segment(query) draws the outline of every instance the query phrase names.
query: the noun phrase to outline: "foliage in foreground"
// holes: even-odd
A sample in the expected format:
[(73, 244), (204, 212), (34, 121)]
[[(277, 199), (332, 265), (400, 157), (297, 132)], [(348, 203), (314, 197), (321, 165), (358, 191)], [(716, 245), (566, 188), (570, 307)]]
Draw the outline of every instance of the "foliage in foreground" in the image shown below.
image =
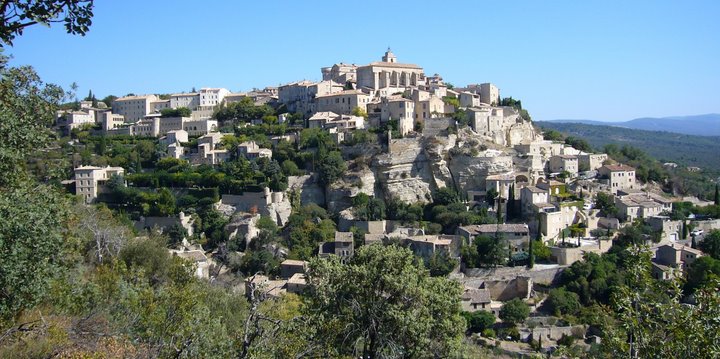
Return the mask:
[(408, 249), (393, 246), (370, 245), (361, 247), (347, 266), (336, 260), (312, 260), (308, 276), (310, 288), (305, 310), (315, 330), (314, 337), (321, 340), (326, 356), (349, 355), (377, 358), (382, 357), (445, 357), (458, 348), (465, 328), (460, 312), (459, 298), (462, 290), (457, 284), (444, 278), (433, 278)]

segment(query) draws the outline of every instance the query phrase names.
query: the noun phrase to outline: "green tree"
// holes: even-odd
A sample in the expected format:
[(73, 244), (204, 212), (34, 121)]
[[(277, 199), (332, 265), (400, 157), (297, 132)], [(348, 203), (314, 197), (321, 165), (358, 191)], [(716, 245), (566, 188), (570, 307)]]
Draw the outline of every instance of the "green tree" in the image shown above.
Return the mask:
[(499, 318), (504, 322), (512, 324), (517, 324), (522, 322), (528, 317), (530, 312), (529, 307), (525, 302), (518, 298), (514, 298), (504, 303), (499, 313)]
[(320, 177), (321, 182), (326, 185), (330, 185), (340, 178), (347, 169), (347, 164), (342, 158), (340, 151), (332, 151), (320, 159), (317, 167)]
[(435, 277), (440, 276), (446, 276), (452, 272), (458, 264), (457, 260), (451, 257), (447, 251), (438, 250), (434, 252), (427, 262), (427, 267), (429, 271), (431, 276)]
[(556, 288), (551, 290), (550, 291), (546, 303), (548, 310), (556, 316), (565, 315), (565, 314), (574, 315), (580, 311), (581, 306), (579, 301), (579, 297), (576, 293), (570, 292), (562, 288)]
[(109, 95), (105, 97), (101, 100), (101, 101), (107, 105), (107, 107), (112, 107), (112, 103), (119, 97), (113, 95)]
[(609, 327), (602, 344), (605, 354), (614, 357), (650, 358), (712, 358), (720, 356), (720, 323), (716, 320), (720, 315), (720, 294), (716, 291), (719, 284), (716, 280), (696, 293), (696, 305), (686, 305), (681, 303), (682, 295), (680, 277), (670, 281), (657, 281), (652, 278), (650, 272), (650, 252), (633, 246), (626, 260), (627, 282), (617, 288), (612, 299), (612, 309), (616, 314), (617, 324)]
[[(0, 56), (0, 151), (0, 236), (0, 314), (0, 320), (14, 318), (24, 310), (36, 304), (47, 294), (48, 284), (58, 273), (66, 246), (64, 235), (68, 219), (68, 204), (56, 188), (39, 184), (24, 170), (30, 153), (47, 145), (50, 134), (49, 128), (55, 117), (55, 110), (65, 94), (58, 86), (44, 85), (31, 67), (12, 68), (7, 66), (7, 57)], [(22, 12), (29, 4), (11, 4), (5, 9), (6, 21), (0, 29), (0, 40), (8, 43), (15, 35), (21, 33), (21, 28), (11, 29), (13, 21), (7, 22), (8, 9), (14, 7)]]
[(703, 240), (699, 245), (699, 247), (702, 251), (711, 256), (715, 259), (720, 259), (720, 230), (712, 230), (705, 236)]
[(170, 108), (162, 109), (161, 112), (161, 116), (164, 117), (189, 117), (192, 115), (192, 111), (189, 108), (185, 107), (180, 107), (174, 109)]
[(179, 223), (175, 223), (167, 229), (167, 235), (169, 239), (168, 244), (170, 247), (174, 247), (180, 244), (184, 238), (188, 235), (187, 230)]
[(461, 312), (466, 321), (468, 330), (473, 333), (480, 333), (487, 329), (492, 328), (496, 321), (495, 315), (490, 312), (481, 310), (473, 312)]
[(67, 33), (83, 35), (88, 31), (92, 22), (91, 19), (93, 15), (93, 1), (35, 0), (30, 1), (9, 1), (3, 2), (2, 10), (3, 12), (3, 21), (0, 27), (0, 41), (11, 46), (15, 37), (22, 34), (24, 29), (32, 25), (41, 24), (49, 25), (53, 23), (63, 23)]
[(714, 202), (715, 206), (719, 206), (720, 204), (720, 189), (718, 184), (716, 184), (715, 187), (714, 198)]
[(720, 279), (720, 260), (707, 256), (702, 256), (693, 262), (689, 267), (687, 273), (687, 280), (684, 287), (687, 294), (693, 293), (698, 289), (706, 286), (716, 280)]
[(441, 205), (448, 205), (448, 204), (460, 202), (460, 198), (458, 193), (453, 189), (449, 187), (445, 187), (438, 189), (435, 193), (433, 197), (433, 203)]
[(565, 136), (561, 133), (555, 130), (550, 129), (546, 129), (545, 131), (544, 129), (543, 136), (544, 140), (557, 141), (563, 141)]
[(311, 260), (307, 276), (308, 288), (304, 312), (313, 331), (313, 337), (322, 343), (317, 355), (323, 357), (340, 355), (371, 358), (390, 357), (418, 358), (433, 357), (449, 357), (458, 347), (465, 328), (460, 312), (459, 300), (461, 289), (457, 283), (438, 277), (430, 277), (427, 271), (410, 250), (394, 246), (369, 245), (361, 247), (347, 265), (343, 265), (337, 258)]
[(462, 248), (462, 258), (468, 268), (491, 266), (494, 267), (498, 265), (506, 263), (507, 259), (507, 245), (501, 235), (492, 236), (480, 235), (475, 237), (475, 238), (471, 244)]
[(617, 209), (614, 202), (614, 196), (603, 192), (598, 192), (595, 198), (595, 208), (601, 210), (608, 216), (613, 216), (617, 213)]
[(25, 309), (30, 308), (41, 301), (47, 293), (49, 282), (58, 274), (65, 249), (63, 231), (68, 219), (67, 204), (64, 198), (53, 188), (28, 181), (11, 188), (0, 188), (0, 255), (0, 317), (0, 323), (4, 319), (11, 319)]
[(362, 117), (366, 119), (368, 118), (368, 114), (367, 111), (360, 107), (354, 107), (351, 112), (352, 115)]

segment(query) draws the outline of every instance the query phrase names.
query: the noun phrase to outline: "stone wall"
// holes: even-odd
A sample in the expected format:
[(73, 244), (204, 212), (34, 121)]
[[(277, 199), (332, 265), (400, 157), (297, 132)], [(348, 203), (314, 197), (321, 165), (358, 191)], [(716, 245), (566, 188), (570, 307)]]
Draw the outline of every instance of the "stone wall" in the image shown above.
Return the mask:
[(706, 232), (708, 232), (715, 229), (720, 229), (720, 219), (714, 219), (712, 220), (693, 221), (691, 222), (695, 227), (697, 229), (701, 229)]
[(317, 176), (313, 175), (306, 175), (302, 176), (288, 176), (288, 192), (293, 191), (299, 191), (300, 195), (301, 205), (307, 205), (313, 203), (321, 206), (325, 206), (325, 192), (323, 188), (319, 183)]
[(483, 284), (486, 289), (490, 292), (490, 296), (492, 300), (503, 301), (507, 301), (516, 298), (526, 299), (529, 298), (532, 291), (533, 282), (532, 278), (524, 276), (519, 276), (509, 281), (503, 280), (486, 280)]
[(467, 283), (471, 286), (478, 285), (485, 280), (510, 280), (518, 276), (523, 276), (531, 278), (536, 283), (550, 285), (557, 279), (559, 273), (563, 271), (568, 266), (553, 266), (549, 268), (543, 268), (537, 267), (529, 270), (525, 267), (510, 267), (488, 268), (465, 268), (463, 271), (465, 275), (463, 282)]
[(424, 121), (422, 133), (424, 137), (437, 136), (442, 134), (446, 134), (448, 128), (455, 125), (455, 120), (451, 118), (444, 117), (440, 118), (428, 118)]
[(563, 335), (570, 336), (580, 339), (584, 338), (587, 328), (582, 325), (577, 325), (573, 326), (558, 327), (554, 326), (545, 326), (525, 329), (521, 331), (521, 338), (519, 339), (526, 341), (530, 339), (538, 340), (542, 337), (543, 340), (551, 340), (556, 341), (562, 338)]

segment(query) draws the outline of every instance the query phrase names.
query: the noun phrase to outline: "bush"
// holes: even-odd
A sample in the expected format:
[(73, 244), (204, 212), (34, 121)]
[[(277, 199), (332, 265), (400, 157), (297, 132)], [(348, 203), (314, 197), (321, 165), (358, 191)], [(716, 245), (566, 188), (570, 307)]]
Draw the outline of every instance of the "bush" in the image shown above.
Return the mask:
[(495, 338), (496, 334), (494, 330), (490, 328), (486, 328), (488, 329), (484, 329), (481, 333), (482, 336), (488, 338)]
[(563, 334), (562, 337), (556, 342), (560, 345), (569, 347), (570, 346), (575, 342), (575, 337), (566, 335), (567, 334)]
[(498, 333), (498, 337), (504, 340), (511, 340), (515, 341), (519, 340), (520, 336), (518, 329), (514, 326), (510, 327), (507, 327), (500, 329)]

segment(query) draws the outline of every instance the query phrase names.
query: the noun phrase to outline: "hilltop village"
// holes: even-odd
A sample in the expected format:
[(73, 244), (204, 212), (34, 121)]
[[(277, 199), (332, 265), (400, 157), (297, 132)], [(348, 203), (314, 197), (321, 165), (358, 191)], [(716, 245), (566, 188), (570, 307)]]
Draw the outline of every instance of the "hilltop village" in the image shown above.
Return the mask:
[[(534, 124), (519, 100), (502, 96), (493, 83), (452, 86), (437, 74), (427, 76), (421, 66), (400, 62), (390, 49), (378, 61), (363, 65), (339, 63), (321, 69), (322, 82), (301, 81), (236, 94), (224, 88), (203, 88), (188, 93), (132, 95), (100, 101), (90, 96), (75, 108), (58, 111), (56, 127), (71, 138), (73, 173), (61, 183), (86, 203), (100, 204), (128, 216), (138, 232), (155, 229), (173, 238), (171, 253), (196, 263), (196, 275), (208, 281), (227, 282), (248, 294), (259, 289), (274, 297), (305, 290), (307, 261), (315, 257), (338, 256), (343, 262), (351, 259), (358, 247), (374, 244), (396, 244), (410, 249), (435, 276), (446, 276), (462, 283), (461, 306), (469, 319), (478, 311), (493, 314), (491, 323), (474, 328), (489, 343), (499, 336), (498, 347), (509, 353), (525, 353), (535, 347), (545, 350), (576, 339), (589, 345), (600, 340), (589, 324), (554, 319), (565, 311), (557, 298), (574, 296), (574, 305), (587, 304), (586, 298), (556, 288), (561, 277), (569, 281), (568, 268), (585, 258), (599, 258), (618, 242), (628, 241), (630, 228), (638, 232), (630, 239), (650, 246), (653, 278), (664, 281), (682, 275), (695, 260), (705, 255), (697, 245), (707, 233), (720, 227), (718, 221), (697, 216), (679, 219), (674, 203), (683, 201), (637, 179), (635, 168), (583, 146), (547, 138)], [(510, 322), (507, 314), (513, 306), (528, 312), (510, 328), (492, 324)], [(231, 284), (239, 272), (245, 282)], [(513, 346), (511, 341), (531, 343), (526, 346)]]

